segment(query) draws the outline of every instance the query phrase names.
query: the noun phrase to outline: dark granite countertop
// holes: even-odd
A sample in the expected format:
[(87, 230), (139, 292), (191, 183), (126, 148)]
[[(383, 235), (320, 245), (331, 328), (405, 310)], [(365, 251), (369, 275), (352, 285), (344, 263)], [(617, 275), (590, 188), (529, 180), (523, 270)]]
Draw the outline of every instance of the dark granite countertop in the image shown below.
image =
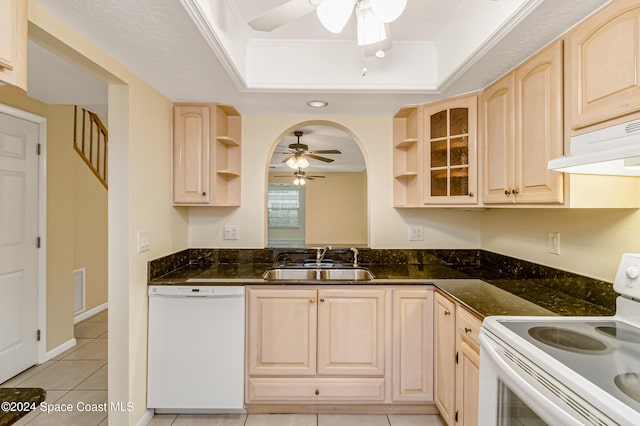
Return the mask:
[(35, 409), (45, 400), (46, 392), (40, 388), (0, 388), (0, 402), (7, 403), (15, 403), (15, 405), (11, 404), (0, 411), (0, 426), (4, 426), (14, 424), (19, 419)]
[[(373, 263), (360, 265), (370, 269), (375, 275), (374, 280), (356, 283), (359, 285), (379, 285), (402, 284), (407, 285), (432, 284), (482, 317), (490, 315), (564, 315), (568, 316), (585, 315), (613, 315), (615, 311), (615, 293), (609, 294), (606, 288), (609, 284), (578, 276), (554, 276), (536, 271), (518, 274), (513, 271), (495, 267), (502, 259), (490, 259), (492, 268), (476, 263), (451, 264), (443, 262), (431, 262), (427, 264), (387, 264)], [(232, 285), (243, 284), (282, 285), (287, 284), (335, 285), (356, 284), (352, 282), (332, 281), (328, 282), (306, 281), (264, 281), (261, 274), (274, 263), (247, 262), (243, 263), (190, 263), (157, 277), (150, 277), (148, 285)], [(592, 295), (586, 293), (584, 298), (580, 292), (593, 293), (593, 288), (605, 293), (601, 298), (605, 303), (594, 303)], [(571, 286), (569, 290), (559, 287), (558, 281), (567, 281)], [(596, 281), (595, 283), (582, 283), (583, 280)]]

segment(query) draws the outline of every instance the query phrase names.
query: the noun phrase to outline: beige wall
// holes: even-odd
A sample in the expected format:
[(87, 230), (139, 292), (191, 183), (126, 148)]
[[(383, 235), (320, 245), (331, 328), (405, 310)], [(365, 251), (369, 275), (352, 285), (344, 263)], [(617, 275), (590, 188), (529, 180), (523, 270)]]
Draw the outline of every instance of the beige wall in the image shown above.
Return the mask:
[(367, 233), (366, 172), (352, 173), (344, 173), (321, 173), (327, 178), (310, 182), (306, 186), (306, 243), (312, 245), (353, 245), (367, 245)]
[[(491, 251), (607, 281), (613, 281), (621, 254), (625, 252), (640, 252), (640, 241), (637, 236), (640, 225), (640, 210), (579, 209), (573, 210), (541, 209), (490, 209), (483, 213), (482, 228), (482, 248)], [(560, 232), (560, 255), (549, 254), (547, 250), (547, 232)]]
[(73, 161), (74, 227), (74, 269), (86, 268), (85, 307), (87, 311), (107, 303), (108, 293), (108, 266), (107, 262), (108, 238), (107, 214), (108, 210), (107, 198), (108, 194), (106, 189), (76, 152), (71, 148)]
[[(29, 0), (30, 39), (36, 35), (39, 43), (58, 54), (92, 71), (109, 84), (109, 176), (110, 182), (108, 199), (109, 223), (109, 401), (132, 402), (134, 408), (133, 412), (110, 413), (109, 423), (135, 425), (146, 413), (146, 362), (147, 298), (146, 275), (147, 261), (183, 249), (187, 247), (187, 221), (186, 210), (172, 208), (170, 195), (171, 109), (170, 101), (105, 53), (36, 3)], [(151, 250), (138, 254), (135, 246), (137, 231), (144, 230), (150, 233)]]
[[(368, 212), (367, 237), (368, 245), (373, 248), (478, 248), (480, 244), (480, 213), (476, 211), (436, 209), (395, 209), (392, 205), (392, 116), (276, 115), (245, 115), (242, 119), (242, 206), (238, 208), (207, 208), (195, 207), (189, 209), (189, 246), (194, 247), (221, 247), (260, 248), (266, 246), (266, 192), (269, 160), (278, 141), (286, 134), (303, 125), (318, 124), (332, 125), (344, 130), (352, 136), (363, 153), (367, 169), (367, 208)], [(425, 241), (408, 241), (408, 225), (423, 225), (425, 230)], [(240, 240), (223, 240), (223, 228), (226, 223), (240, 226)]]

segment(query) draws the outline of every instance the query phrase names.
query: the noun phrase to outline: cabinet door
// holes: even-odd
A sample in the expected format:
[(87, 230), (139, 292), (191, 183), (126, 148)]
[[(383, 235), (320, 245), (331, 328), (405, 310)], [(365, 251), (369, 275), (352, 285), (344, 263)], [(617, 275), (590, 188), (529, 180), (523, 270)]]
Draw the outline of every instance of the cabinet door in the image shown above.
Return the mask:
[(27, 78), (27, 0), (4, 0), (0, 2), (0, 81), (14, 85), (26, 90)]
[(210, 204), (212, 197), (210, 186), (211, 112), (209, 105), (174, 105), (174, 114), (173, 157), (173, 192), (174, 204)]
[(313, 290), (265, 289), (251, 289), (248, 293), (248, 326), (247, 349), (249, 375), (286, 376), (316, 375), (316, 367), (317, 290)]
[(483, 203), (500, 203), (511, 202), (514, 198), (512, 194), (514, 178), (514, 151), (513, 147), (514, 129), (513, 107), (514, 101), (514, 75), (510, 73), (487, 88), (482, 95), (482, 118), (483, 128), (482, 133), (483, 155)]
[(318, 290), (319, 303), (318, 322), (318, 374), (328, 376), (384, 376), (385, 330), (385, 290), (350, 289)]
[(424, 107), (424, 145), (423, 152), (425, 163), (423, 180), (424, 194), (423, 200), (425, 204), (475, 204), (477, 200), (477, 165), (476, 150), (477, 96), (472, 96), (457, 99)]
[(393, 290), (393, 315), (392, 319), (393, 335), (393, 366), (392, 385), (394, 401), (411, 401), (420, 402), (433, 401), (433, 291), (429, 289), (404, 290)]
[(464, 340), (458, 340), (458, 362), (456, 374), (456, 396), (457, 424), (465, 426), (478, 426), (478, 421), (479, 378), (479, 356), (478, 349), (470, 345)]
[(634, 112), (640, 110), (640, 30), (640, 4), (635, 0), (619, 0), (613, 2), (603, 10), (597, 13), (574, 29), (569, 36), (569, 51), (571, 63), (568, 79), (571, 90), (571, 127), (576, 129)]
[(562, 119), (563, 97), (563, 59), (562, 41), (558, 41), (540, 52), (515, 70), (515, 121), (516, 125), (515, 144), (515, 199), (519, 203), (556, 202), (560, 204), (563, 200), (563, 173), (548, 170), (547, 164), (550, 159), (558, 157), (563, 154), (563, 123)]
[(455, 360), (455, 346), (456, 342), (455, 337), (456, 333), (455, 326), (455, 304), (448, 299), (441, 295), (436, 293), (435, 298), (435, 310), (434, 314), (435, 322), (434, 327), (435, 331), (434, 346), (434, 397), (435, 403), (447, 424), (454, 425), (455, 397), (455, 371), (456, 367)]

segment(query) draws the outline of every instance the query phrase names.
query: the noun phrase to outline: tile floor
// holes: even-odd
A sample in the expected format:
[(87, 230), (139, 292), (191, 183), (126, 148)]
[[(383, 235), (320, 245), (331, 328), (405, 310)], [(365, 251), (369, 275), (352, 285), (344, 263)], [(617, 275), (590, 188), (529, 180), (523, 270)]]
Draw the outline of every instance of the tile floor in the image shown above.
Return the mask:
[[(108, 315), (107, 311), (103, 311), (75, 325), (76, 346), (57, 356), (51, 360), (31, 368), (1, 384), (2, 387), (40, 387), (46, 390), (46, 404), (71, 404), (75, 407), (78, 402), (99, 404), (107, 402), (107, 325)], [(107, 412), (80, 412), (75, 410), (69, 413), (46, 413), (35, 410), (19, 420), (14, 424), (31, 426), (48, 425), (80, 425), (85, 426), (107, 425)]]
[(444, 426), (445, 424), (438, 415), (376, 415), (314, 414), (274, 414), (268, 415), (260, 414), (238, 415), (160, 415), (156, 414), (148, 426), (198, 426), (202, 425), (213, 426)]
[[(47, 391), (46, 403), (71, 404), (75, 407), (78, 402), (99, 404), (107, 402), (107, 311), (103, 311), (75, 325), (76, 346), (45, 363), (31, 368), (1, 384), (2, 387), (41, 387)], [(439, 426), (445, 425), (438, 415), (381, 415), (299, 414), (286, 415), (282, 414), (273, 415), (251, 414), (249, 415), (155, 415), (149, 425), (154, 426), (196, 426), (200, 425), (215, 426)], [(15, 425), (43, 426), (48, 425), (107, 426), (107, 413), (97, 412), (45, 413), (37, 410), (19, 420)]]

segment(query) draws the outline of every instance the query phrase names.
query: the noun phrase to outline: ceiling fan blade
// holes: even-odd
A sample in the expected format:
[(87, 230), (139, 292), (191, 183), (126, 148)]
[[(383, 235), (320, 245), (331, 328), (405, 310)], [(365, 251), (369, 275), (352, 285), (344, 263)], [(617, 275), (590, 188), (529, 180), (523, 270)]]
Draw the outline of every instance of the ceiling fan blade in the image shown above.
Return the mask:
[(277, 7), (272, 9), (264, 14), (248, 22), (248, 25), (253, 29), (257, 31), (270, 32), (287, 23), (298, 19), (314, 10), (315, 6), (311, 5), (308, 0), (289, 0)]
[(308, 178), (313, 178), (311, 179), (320, 178), (325, 178), (325, 176), (319, 175), (312, 175), (310, 176), (305, 176)]
[(325, 157), (319, 156), (312, 154), (308, 153), (304, 155), (310, 158), (325, 162), (329, 163), (334, 161), (334, 159), (327, 158)]
[(329, 150), (317, 150), (309, 151), (305, 154), (341, 154), (341, 151), (340, 151), (336, 149), (333, 149)]
[(317, 7), (317, 16), (322, 25), (330, 32), (338, 34), (343, 30), (350, 18), (356, 4), (356, 1), (334, 0), (323, 0)]

